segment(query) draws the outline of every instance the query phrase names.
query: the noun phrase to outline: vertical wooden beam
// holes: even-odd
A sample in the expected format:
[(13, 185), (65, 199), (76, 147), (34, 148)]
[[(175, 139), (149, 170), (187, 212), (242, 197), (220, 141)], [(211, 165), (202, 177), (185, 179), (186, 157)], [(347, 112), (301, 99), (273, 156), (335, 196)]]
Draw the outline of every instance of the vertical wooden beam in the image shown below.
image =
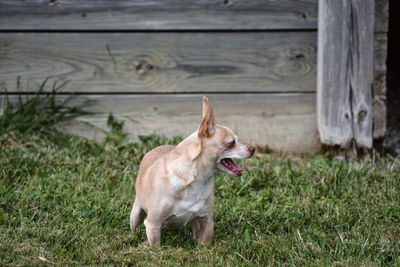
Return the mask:
[(371, 88), (373, 76), (374, 0), (319, 0), (318, 46), (317, 102), (317, 114), (318, 128), (321, 144), (348, 148), (353, 141), (359, 147), (372, 148), (372, 97)]
[(319, 7), (318, 35), (317, 86), (317, 119), (319, 135), (321, 143), (332, 146), (337, 145), (344, 147), (348, 146), (353, 137), (349, 79), (349, 45), (350, 33), (348, 28), (350, 24), (350, 3), (346, 0), (319, 0)]
[(367, 148), (372, 148), (373, 134), (372, 128), (373, 124), (372, 93), (373, 72), (374, 34), (374, 26), (375, 4), (375, 0), (352, 0), (351, 11), (352, 24), (350, 30), (352, 35), (350, 40), (351, 58), (351, 75), (350, 84), (352, 95), (352, 104), (353, 122), (354, 138), (357, 145)]

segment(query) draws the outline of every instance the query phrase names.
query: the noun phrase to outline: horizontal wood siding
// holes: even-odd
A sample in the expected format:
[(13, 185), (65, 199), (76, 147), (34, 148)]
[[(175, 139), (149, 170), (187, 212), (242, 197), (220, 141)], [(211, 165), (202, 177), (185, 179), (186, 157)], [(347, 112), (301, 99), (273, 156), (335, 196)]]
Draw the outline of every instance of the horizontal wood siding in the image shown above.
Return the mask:
[[(71, 80), (67, 90), (77, 92), (169, 93), (187, 92), (315, 92), (316, 74), (316, 42), (317, 34), (313, 32), (262, 32), (258, 33), (89, 33), (68, 33), (64, 34), (48, 33), (26, 33), (0, 34), (0, 77), (7, 85), (9, 91), (15, 92), (17, 76), (21, 76), (21, 84), (25, 85), (27, 79), (39, 82), (49, 76)], [(31, 91), (36, 89), (31, 87)]]
[[(229, 127), (238, 134), (240, 141), (267, 147), (271, 149), (278, 150), (306, 152), (315, 151), (318, 147), (316, 135), (315, 94), (214, 94), (210, 95), (206, 94), (212, 103), (217, 123)], [(79, 104), (86, 99), (94, 101), (86, 109), (97, 113), (95, 115), (83, 116), (68, 124), (63, 127), (67, 132), (91, 138), (101, 139), (104, 135), (104, 131), (109, 131), (107, 124), (107, 119), (109, 112), (113, 112), (117, 119), (125, 121), (124, 129), (128, 134), (128, 138), (136, 140), (138, 135), (163, 134), (170, 137), (177, 136), (187, 136), (196, 130), (201, 122), (202, 110), (202, 94), (179, 95), (93, 95), (79, 96), (69, 104)], [(11, 96), (11, 101), (16, 101), (18, 96)], [(67, 96), (58, 96), (59, 101)]]
[[(32, 30), (36, 31), (51, 30), (59, 31), (64, 30), (84, 31), (91, 30), (109, 30), (116, 31), (127, 30), (260, 30), (293, 29), (317, 29), (318, 19), (318, 0), (219, 0), (161, 0), (142, 0), (138, 1), (116, 0), (1, 0), (0, 4), (0, 30)], [(388, 0), (376, 0), (376, 19), (375, 32), (387, 32), (388, 22)]]
[(315, 29), (317, 22), (317, 0), (222, 0), (136, 0), (132, 1), (122, 0), (1, 0), (0, 5), (0, 30), (103, 30), (196, 30), (200, 29), (221, 30), (241, 30), (292, 29)]

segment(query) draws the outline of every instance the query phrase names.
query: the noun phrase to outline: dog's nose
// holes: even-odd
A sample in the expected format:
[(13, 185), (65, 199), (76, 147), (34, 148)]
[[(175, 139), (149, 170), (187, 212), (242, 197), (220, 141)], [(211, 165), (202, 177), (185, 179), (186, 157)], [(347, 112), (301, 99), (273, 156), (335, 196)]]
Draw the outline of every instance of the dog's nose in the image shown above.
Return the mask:
[(254, 152), (255, 154), (255, 147), (250, 147), (252, 146), (248, 147), (248, 150), (251, 155), (250, 157), (253, 156)]

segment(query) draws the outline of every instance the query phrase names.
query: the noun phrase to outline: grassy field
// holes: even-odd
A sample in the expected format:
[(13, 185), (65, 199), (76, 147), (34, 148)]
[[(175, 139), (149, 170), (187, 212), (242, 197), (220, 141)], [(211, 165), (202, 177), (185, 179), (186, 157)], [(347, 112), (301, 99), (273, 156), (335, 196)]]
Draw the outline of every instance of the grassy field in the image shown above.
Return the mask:
[(155, 136), (143, 137), (140, 144), (127, 142), (122, 131), (122, 124), (110, 118), (110, 131), (104, 144), (68, 136), (57, 131), (53, 126), (78, 110), (67, 110), (52, 104), (51, 97), (43, 102), (30, 103), (17, 109), (7, 108), (0, 121), (0, 265), (34, 265), (45, 264), (68, 265), (201, 265), (205, 266), (276, 265), (314, 266), (325, 265), (353, 266), (400, 265), (400, 161), (392, 158), (374, 158), (360, 162), (353, 160), (346, 162), (329, 159), (323, 156), (289, 157), (282, 155), (262, 155), (240, 162), (240, 166), (249, 168), (240, 179), (223, 174), (216, 175), (215, 233), (211, 245), (201, 245), (192, 241), (191, 226), (181, 229), (163, 229), (161, 246), (151, 247), (147, 246), (144, 225), (133, 235), (129, 228), (129, 214), (134, 198), (134, 183), (140, 161), (145, 152), (160, 144), (179, 142), (179, 138), (169, 141)]

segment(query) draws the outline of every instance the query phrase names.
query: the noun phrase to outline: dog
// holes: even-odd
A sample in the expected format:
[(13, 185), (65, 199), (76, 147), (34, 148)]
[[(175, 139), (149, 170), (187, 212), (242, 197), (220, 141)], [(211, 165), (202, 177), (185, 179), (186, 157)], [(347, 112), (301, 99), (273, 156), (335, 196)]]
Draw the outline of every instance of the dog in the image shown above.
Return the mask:
[(237, 167), (231, 158), (244, 159), (252, 157), (255, 151), (254, 147), (239, 143), (238, 138), (229, 128), (216, 124), (212, 108), (207, 98), (203, 96), (203, 117), (199, 129), (176, 146), (164, 145), (156, 148), (147, 153), (142, 160), (136, 181), (136, 196), (130, 216), (130, 227), (133, 233), (142, 222), (147, 213), (147, 217), (144, 222), (149, 245), (160, 244), (161, 236), (161, 229), (165, 226), (183, 226), (188, 223), (192, 223), (194, 235), (201, 243), (207, 243), (211, 241), (214, 229), (213, 217), (214, 209), (214, 176), (217, 170), (223, 171), (233, 176), (239, 177), (246, 169)]

